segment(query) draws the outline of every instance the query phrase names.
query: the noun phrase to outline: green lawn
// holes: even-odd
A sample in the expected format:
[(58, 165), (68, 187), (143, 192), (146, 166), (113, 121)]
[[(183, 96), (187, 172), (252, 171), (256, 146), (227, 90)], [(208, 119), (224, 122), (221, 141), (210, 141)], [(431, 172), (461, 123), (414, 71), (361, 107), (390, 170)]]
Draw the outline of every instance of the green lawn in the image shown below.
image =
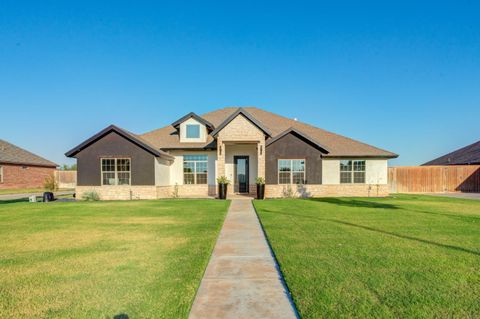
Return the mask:
[(267, 200), (254, 203), (299, 312), (303, 318), (371, 317), (392, 318), (480, 318), (480, 201), (420, 196), (401, 195), (382, 199), (362, 198), (346, 199), (334, 198), (303, 200)]
[(228, 208), (228, 202), (209, 200), (163, 200), (158, 201), (102, 202), (54, 203), (0, 203), (0, 318), (111, 318), (124, 313), (131, 318), (186, 318)]

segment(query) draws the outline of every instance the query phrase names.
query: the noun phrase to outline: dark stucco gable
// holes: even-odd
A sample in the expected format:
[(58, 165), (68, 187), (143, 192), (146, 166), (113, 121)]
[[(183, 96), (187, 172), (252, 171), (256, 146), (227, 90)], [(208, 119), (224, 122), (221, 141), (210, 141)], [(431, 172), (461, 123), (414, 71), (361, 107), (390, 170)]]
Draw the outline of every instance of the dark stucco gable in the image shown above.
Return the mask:
[(266, 161), (265, 165), (266, 169), (266, 184), (278, 184), (278, 159), (305, 159), (305, 174), (306, 184), (322, 184), (322, 156), (326, 151), (313, 142), (305, 138), (305, 136), (294, 131), (291, 131), (278, 138), (275, 138), (271, 143), (267, 143), (265, 155), (266, 155)]
[(112, 131), (87, 146), (75, 154), (77, 161), (78, 171), (77, 182), (78, 186), (101, 186), (101, 158), (116, 157), (127, 158), (131, 158), (131, 185), (155, 185), (155, 163), (154, 165), (155, 156), (146, 150), (116, 132)]

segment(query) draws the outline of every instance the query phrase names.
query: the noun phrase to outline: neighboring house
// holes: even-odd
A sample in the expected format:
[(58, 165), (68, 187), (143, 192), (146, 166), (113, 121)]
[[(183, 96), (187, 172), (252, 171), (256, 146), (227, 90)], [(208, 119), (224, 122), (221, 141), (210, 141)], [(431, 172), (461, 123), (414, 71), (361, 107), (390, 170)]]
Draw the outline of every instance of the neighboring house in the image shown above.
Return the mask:
[(27, 188), (36, 188), (43, 187), (46, 178), (54, 175), (57, 164), (43, 158), (19, 147), (0, 139), (0, 189)]
[(113, 125), (108, 127), (69, 151), (65, 156), (77, 158), (78, 169), (77, 192), (79, 196), (86, 191), (96, 191), (102, 199), (150, 199), (171, 197), (174, 192), (183, 197), (204, 197), (217, 195), (216, 178), (224, 175), (232, 182), (228, 192), (256, 194), (255, 179), (263, 176), (266, 180), (266, 197), (280, 197), (292, 192), (298, 196), (383, 196), (388, 194), (387, 179), (387, 160), (399, 156), (393, 153), (338, 135), (310, 125), (253, 107), (238, 108), (228, 107), (201, 115), (190, 113), (167, 126), (141, 135), (134, 134)]
[(480, 165), (480, 141), (479, 141), (472, 144), (442, 156), (426, 163), (422, 164), (422, 166), (447, 165)]

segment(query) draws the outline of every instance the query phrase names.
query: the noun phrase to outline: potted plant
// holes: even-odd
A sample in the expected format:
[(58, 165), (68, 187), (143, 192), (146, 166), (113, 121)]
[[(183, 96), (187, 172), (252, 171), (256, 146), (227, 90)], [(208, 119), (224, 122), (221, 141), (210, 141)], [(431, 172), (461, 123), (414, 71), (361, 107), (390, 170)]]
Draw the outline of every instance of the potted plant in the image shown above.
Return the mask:
[(219, 176), (221, 177), (217, 178), (218, 188), (219, 199), (226, 199), (227, 193), (227, 187), (230, 182), (225, 176)]
[(265, 179), (262, 177), (257, 177), (255, 183), (256, 181), (257, 191), (257, 199), (264, 199), (265, 191)]

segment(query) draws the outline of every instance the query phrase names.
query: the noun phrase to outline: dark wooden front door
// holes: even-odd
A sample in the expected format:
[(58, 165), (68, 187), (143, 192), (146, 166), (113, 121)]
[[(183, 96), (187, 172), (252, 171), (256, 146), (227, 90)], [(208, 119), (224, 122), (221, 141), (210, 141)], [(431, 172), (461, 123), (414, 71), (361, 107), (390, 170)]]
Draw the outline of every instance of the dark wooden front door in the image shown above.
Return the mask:
[(234, 190), (240, 193), (249, 193), (249, 156), (234, 156), (235, 177), (235, 181)]

